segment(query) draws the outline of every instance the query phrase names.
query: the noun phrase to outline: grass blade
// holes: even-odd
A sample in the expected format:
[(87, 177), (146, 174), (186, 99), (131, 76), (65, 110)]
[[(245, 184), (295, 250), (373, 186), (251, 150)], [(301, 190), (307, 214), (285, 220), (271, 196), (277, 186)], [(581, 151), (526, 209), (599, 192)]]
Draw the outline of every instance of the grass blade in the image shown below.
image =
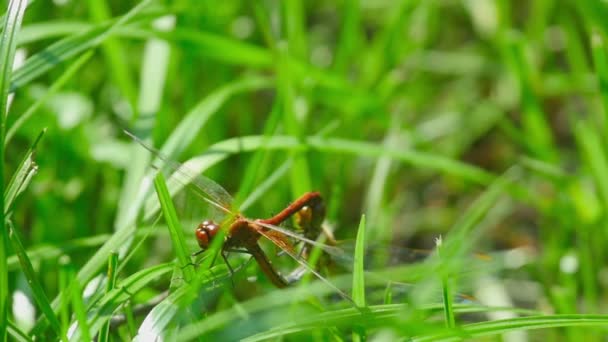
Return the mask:
[[(440, 275), (442, 282), (442, 293), (444, 308), (444, 314), (446, 322), (446, 326), (449, 328), (453, 328), (456, 326), (454, 313), (453, 306), (453, 295), (451, 290), (450, 281), (450, 276), (449, 270), (442, 270)], [(437, 251), (440, 259), (442, 259), (442, 241), (440, 236), (436, 242), (437, 247)]]
[[(364, 265), (366, 226), (365, 214), (361, 216), (361, 217), (357, 234), (353, 267), (353, 275), (352, 296), (353, 300), (358, 307), (362, 308), (366, 307), (365, 290), (365, 282)], [(354, 326), (353, 341), (365, 341), (365, 331), (360, 327)]]
[(35, 272), (18, 235), (11, 223), (8, 220), (9, 233), (9, 237), (13, 247), (19, 259), (21, 265), (21, 269), (27, 279), (33, 294), (34, 298), (43, 314), (50, 323), (57, 336), (61, 336), (62, 341), (67, 341), (67, 337), (62, 334), (61, 326), (59, 321), (52, 308), (44, 290), (38, 279), (37, 273)]
[(412, 341), (420, 342), (431, 341), (440, 341), (444, 342), (455, 341), (460, 341), (464, 338), (469, 339), (478, 339), (487, 336), (493, 336), (513, 331), (555, 328), (574, 327), (589, 327), (594, 326), (603, 327), (608, 326), (608, 315), (596, 315), (575, 314), (571, 315), (549, 315), (521, 317), (470, 324), (461, 326), (458, 330), (446, 333), (429, 335), (428, 337), (417, 337), (412, 339)]
[[(117, 276), (118, 254), (116, 253), (112, 253), (109, 258), (108, 263), (107, 284), (106, 289), (106, 293), (108, 293), (114, 289), (116, 284)], [(108, 321), (102, 327), (99, 334), (98, 341), (105, 342), (109, 341), (109, 336), (110, 322)]]
[[(136, 293), (159, 277), (171, 271), (174, 266), (172, 263), (166, 263), (147, 268), (133, 274), (119, 283), (119, 285), (102, 297), (98, 302), (94, 309), (90, 311), (87, 323), (90, 329), (89, 332), (93, 335), (97, 334), (103, 325), (111, 318), (114, 311), (122, 305)], [(83, 340), (81, 332), (77, 330), (70, 338), (77, 341)]]
[(144, 0), (119, 19), (113, 22), (98, 25), (83, 33), (67, 37), (53, 44), (26, 60), (25, 64), (15, 72), (11, 80), (10, 92), (14, 91), (24, 86), (36, 78), (47, 72), (60, 63), (97, 46), (101, 43), (116, 29), (128, 23), (136, 17), (152, 0)]
[(37, 110), (72, 78), (76, 73), (94, 54), (90, 51), (85, 53), (73, 62), (66, 70), (50, 87), (42, 97), (41, 97), (34, 103), (20, 116), (14, 122), (7, 132), (6, 139), (7, 144), (11, 140), (19, 128), (36, 113)]
[(364, 266), (365, 244), (365, 233), (366, 229), (365, 224), (365, 215), (362, 215), (357, 233), (354, 259), (353, 266), (353, 280), (352, 297), (355, 303), (359, 307), (366, 307), (365, 294)]
[[(91, 333), (87, 319), (86, 307), (83, 300), (83, 290), (81, 285), (73, 269), (73, 265), (69, 265), (68, 268), (70, 276), (71, 282), (72, 291), (70, 291), (73, 310), (75, 314), (77, 323), (77, 331), (76, 335), (76, 340), (91, 341)], [(70, 336), (70, 339), (74, 339), (74, 336)]]
[(32, 340), (29, 336), (10, 321), (8, 321), (7, 328), (9, 336), (15, 341), (22, 342), (31, 342)]
[[(4, 198), (5, 190), (5, 176), (4, 172), (5, 166), (5, 137), (6, 117), (8, 113), (9, 87), (12, 74), (13, 63), (17, 44), (17, 34), (20, 29), (25, 10), (27, 6), (27, 1), (23, 0), (12, 0), (8, 2), (8, 7), (0, 38), (0, 196), (0, 208), (5, 208)], [(0, 341), (5, 341), (7, 336), (7, 326), (3, 323), (8, 321), (8, 304), (9, 290), (7, 264), (7, 254), (9, 239), (6, 223), (5, 211), (0, 212), (0, 323)]]
[(178, 218), (170, 195), (165, 182), (163, 174), (160, 171), (155, 178), (154, 183), (158, 197), (169, 231), (174, 250), (178, 260), (178, 265), (183, 269), (186, 282), (190, 282), (193, 278), (194, 275), (186, 243), (181, 224)]
[(37, 145), (46, 131), (44, 129), (38, 136), (27, 152), (24, 158), (13, 175), (7, 186), (5, 197), (5, 205), (4, 212), (8, 213), (13, 204), (14, 200), (26, 189), (33, 176), (37, 171), (37, 166), (34, 160), (35, 150)]

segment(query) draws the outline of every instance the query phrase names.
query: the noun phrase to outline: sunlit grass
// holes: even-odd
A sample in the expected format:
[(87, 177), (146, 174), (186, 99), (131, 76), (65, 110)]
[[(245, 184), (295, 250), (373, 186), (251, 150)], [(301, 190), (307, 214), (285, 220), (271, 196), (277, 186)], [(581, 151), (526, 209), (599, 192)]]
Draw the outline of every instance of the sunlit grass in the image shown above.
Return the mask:
[[(2, 1), (0, 49), (0, 113), (1, 173), (4, 207), (0, 273), (0, 339), (148, 340), (161, 335), (168, 340), (226, 340), (411, 338), (416, 341), (473, 339), (494, 336), (535, 340), (603, 340), (608, 322), (604, 281), (608, 219), (608, 87), (606, 3), (600, 2), (417, 1), (241, 2), (51, 2)], [(285, 289), (275, 289), (249, 256), (231, 252), (232, 272), (222, 259), (222, 235), (200, 256), (193, 229), (203, 218), (223, 218), (205, 199), (211, 198), (251, 219), (270, 217), (306, 191), (321, 191), (326, 205), (325, 227), (339, 240), (332, 256), (315, 249), (309, 259), (335, 288), (309, 275)], [(203, 173), (235, 195), (234, 201), (219, 193), (189, 198), (182, 179)], [(283, 277), (299, 264), (260, 238), (260, 242)], [(436, 249), (425, 260), (410, 260), (404, 247)], [(160, 158), (123, 133), (125, 129), (162, 153)], [(188, 172), (178, 173), (172, 160), (183, 162)], [(354, 239), (354, 253), (344, 247)]]

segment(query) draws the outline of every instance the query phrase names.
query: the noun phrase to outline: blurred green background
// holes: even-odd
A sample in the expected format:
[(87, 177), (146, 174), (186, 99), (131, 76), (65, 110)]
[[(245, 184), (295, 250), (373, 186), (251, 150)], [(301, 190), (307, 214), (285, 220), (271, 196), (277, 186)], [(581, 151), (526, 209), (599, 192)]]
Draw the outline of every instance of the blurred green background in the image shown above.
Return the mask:
[[(13, 35), (3, 27), (2, 84), (9, 93), (4, 162), (6, 184), (42, 130), (47, 130), (35, 149), (36, 173), (9, 209), (11, 223), (34, 269), (28, 277), (14, 238), (6, 237), (7, 310), (12, 338), (31, 336), (59, 338), (79, 319), (79, 300), (66, 298), (76, 292), (93, 336), (112, 315), (132, 315), (128, 323), (111, 327), (109, 339), (142, 338), (144, 315), (134, 307), (179, 288), (168, 274), (181, 251), (158, 213), (144, 208), (157, 198), (151, 183), (150, 154), (123, 132), (126, 128), (176, 162), (196, 158), (191, 171), (204, 174), (227, 189), (250, 217), (269, 217), (306, 191), (321, 191), (328, 205), (326, 222), (339, 240), (353, 240), (365, 213), (366, 271), (384, 274), (366, 293), (369, 305), (377, 305), (366, 320), (354, 321), (348, 304), (327, 296), (320, 303), (301, 294), (306, 311), (270, 285), (253, 262), (232, 279), (201, 281), (183, 297), (170, 301), (186, 313), (155, 313), (171, 336), (186, 339), (203, 336), (228, 339), (269, 338), (291, 332), (284, 317), (335, 316), (312, 322), (296, 321), (293, 339), (311, 339), (416, 336), (425, 339), (439, 333), (480, 338), (473, 321), (504, 339), (601, 340), (606, 330), (608, 218), (608, 22), (608, 6), (600, 1), (413, 0), (259, 1), (35, 1), (25, 9), (21, 28)], [(159, 265), (168, 265), (161, 277), (142, 280), (134, 297), (91, 298), (68, 286), (71, 280), (83, 288), (103, 279), (111, 252), (117, 252), (119, 281)], [(412, 264), (398, 252), (403, 247), (432, 249), (440, 235), (447, 249), (432, 261)], [(176, 200), (185, 240), (184, 255), (197, 251), (191, 227), (200, 216)], [(350, 295), (351, 279), (344, 276), (334, 282)], [(433, 283), (445, 296), (419, 294)], [(390, 292), (395, 282), (413, 288), (404, 294)], [(18, 0), (1, 20), (11, 23)], [(11, 38), (16, 50), (12, 73), (9, 49)], [(457, 293), (473, 297), (466, 301), (445, 299)], [(39, 307), (63, 295), (50, 311)], [(509, 307), (501, 317), (492, 316), (497, 307)], [(221, 290), (200, 290), (219, 281)], [(450, 324), (450, 309), (454, 305), (457, 321)], [(38, 305), (36, 315), (19, 312)], [(27, 285), (37, 281), (44, 295)], [(254, 301), (264, 295), (283, 299)], [(408, 303), (393, 311), (392, 303)], [(490, 320), (503, 317), (504, 326)]]

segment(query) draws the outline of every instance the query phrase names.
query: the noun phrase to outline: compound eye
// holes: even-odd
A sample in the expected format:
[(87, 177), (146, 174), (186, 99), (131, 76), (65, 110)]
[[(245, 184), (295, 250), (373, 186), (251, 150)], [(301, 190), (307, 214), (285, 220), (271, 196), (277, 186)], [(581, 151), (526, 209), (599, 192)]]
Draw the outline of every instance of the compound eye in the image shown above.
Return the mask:
[(220, 226), (212, 221), (207, 221), (208, 223), (206, 226), (206, 230), (209, 235), (210, 239), (214, 239), (212, 238), (219, 232), (220, 228)]
[(200, 225), (196, 228), (195, 235), (198, 243), (201, 248), (204, 249), (208, 248), (209, 242), (209, 235), (202, 224), (198, 224)]
[(206, 249), (209, 245), (214, 237), (220, 229), (220, 226), (213, 222), (214, 221), (206, 220), (199, 224), (195, 232), (196, 237), (199, 245), (202, 249)]

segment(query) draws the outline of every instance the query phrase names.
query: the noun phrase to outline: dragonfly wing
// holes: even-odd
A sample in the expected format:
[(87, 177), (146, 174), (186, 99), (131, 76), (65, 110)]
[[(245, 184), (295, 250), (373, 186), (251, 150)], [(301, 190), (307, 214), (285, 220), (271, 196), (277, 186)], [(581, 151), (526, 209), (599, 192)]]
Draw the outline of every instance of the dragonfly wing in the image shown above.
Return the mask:
[(160, 151), (149, 145), (131, 133), (125, 130), (124, 132), (157, 158), (151, 163), (152, 167), (160, 171), (168, 170), (171, 172), (169, 179), (173, 179), (184, 186), (189, 185), (198, 189), (194, 190), (207, 202), (221, 209), (228, 213), (232, 202), (232, 198), (225, 189), (214, 181), (202, 175), (202, 171), (207, 168), (208, 164), (204, 162), (202, 158), (192, 158), (183, 164), (179, 163), (164, 155)]
[[(299, 264), (309, 272), (313, 274), (319, 279), (335, 291), (342, 297), (356, 306), (356, 305), (350, 296), (349, 296), (324, 277), (319, 273), (311, 266), (309, 265), (307, 261), (293, 252), (293, 250), (287, 249), (283, 249), (283, 251), (295, 260)], [(273, 237), (273, 234), (268, 232), (263, 229), (256, 229), (259, 233), (274, 243), (275, 241)], [(267, 227), (264, 224), (263, 227)], [(279, 244), (277, 247), (281, 247)]]
[(284, 235), (278, 232), (274, 231), (267, 231), (266, 233), (266, 237), (282, 250), (288, 250), (292, 252), (292, 253), (296, 253), (293, 245), (288, 241)]
[(274, 225), (257, 221), (253, 221), (258, 225), (268, 229), (282, 234), (311, 245), (318, 247), (331, 255), (341, 257), (346, 253), (343, 250), (337, 247), (327, 245), (307, 238), (302, 235), (281, 227)]
[(187, 161), (183, 164), (174, 165), (170, 168), (172, 172), (169, 180), (180, 183), (184, 186), (189, 186), (191, 190), (208, 203), (225, 212), (229, 214), (232, 201), (232, 197), (218, 184), (214, 181), (200, 174), (198, 174), (193, 170), (200, 170), (204, 168), (199, 158), (194, 158)]

